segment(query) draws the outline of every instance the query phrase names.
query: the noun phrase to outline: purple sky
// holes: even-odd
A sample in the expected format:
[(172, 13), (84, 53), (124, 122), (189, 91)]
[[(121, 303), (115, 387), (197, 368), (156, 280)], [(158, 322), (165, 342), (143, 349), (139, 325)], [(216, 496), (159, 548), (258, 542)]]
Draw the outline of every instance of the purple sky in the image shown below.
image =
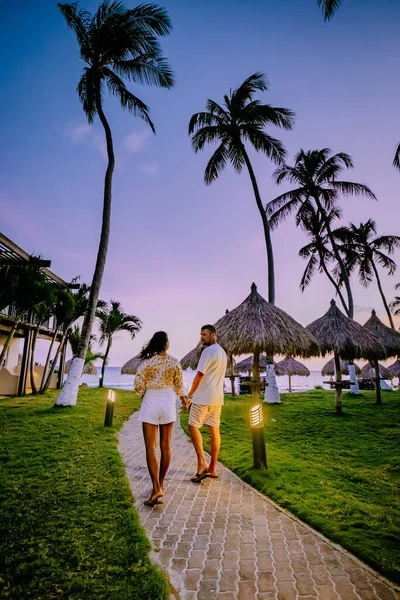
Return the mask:
[[(266, 297), (266, 257), (261, 223), (246, 171), (237, 176), (230, 167), (209, 188), (203, 184), (203, 171), (213, 148), (196, 155), (192, 152), (186, 130), (190, 115), (204, 108), (207, 97), (217, 100), (255, 71), (267, 73), (271, 91), (260, 96), (264, 101), (296, 111), (296, 126), (292, 132), (270, 131), (285, 142), (290, 160), (299, 148), (312, 149), (326, 147), (351, 154), (356, 167), (346, 178), (368, 184), (379, 198), (378, 204), (364, 198), (343, 200), (344, 221), (376, 220), (380, 234), (398, 234), (400, 175), (391, 165), (395, 148), (400, 139), (399, 3), (392, 0), (347, 0), (330, 23), (324, 23), (315, 0), (204, 0), (200, 1), (168, 0), (163, 3), (171, 17), (175, 30), (162, 44), (176, 75), (176, 87), (171, 91), (142, 87), (132, 88), (150, 106), (158, 135), (153, 136), (143, 122), (123, 113), (114, 97), (104, 104), (114, 135), (117, 163), (114, 180), (112, 232), (101, 298), (120, 300), (126, 312), (138, 315), (144, 322), (143, 330), (133, 342), (125, 335), (117, 336), (109, 364), (119, 366), (139, 351), (155, 330), (164, 329), (170, 334), (171, 352), (180, 358), (197, 343), (200, 325), (215, 321), (246, 298), (253, 280)], [(3, 149), (0, 167), (0, 230), (30, 253), (38, 253), (52, 261), (52, 270), (67, 280), (79, 274), (82, 281), (91, 282), (99, 235), (105, 163), (103, 133), (99, 122), (88, 127), (75, 91), (82, 67), (73, 33), (67, 29), (54, 1), (26, 1), (0, 6), (0, 19), (3, 25), (3, 73), (0, 81), (2, 105), (0, 117)], [(277, 277), (277, 304), (305, 325), (327, 311), (333, 290), (323, 276), (317, 276), (304, 295), (298, 290), (304, 263), (297, 251), (307, 240), (291, 218), (273, 234)], [(375, 284), (364, 290), (355, 279), (353, 284), (358, 320), (365, 323), (373, 306), (385, 321)], [(271, 181), (272, 166), (262, 155), (251, 156), (265, 203), (282, 192)], [(382, 278), (389, 299), (400, 276)], [(82, 5), (93, 11), (98, 4), (90, 0)]]

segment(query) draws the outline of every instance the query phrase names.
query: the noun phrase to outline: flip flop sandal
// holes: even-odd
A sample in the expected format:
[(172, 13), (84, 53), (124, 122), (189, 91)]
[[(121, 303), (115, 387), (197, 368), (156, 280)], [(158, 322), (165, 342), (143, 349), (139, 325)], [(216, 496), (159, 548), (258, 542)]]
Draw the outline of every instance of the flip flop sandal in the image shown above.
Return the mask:
[(191, 481), (195, 483), (199, 483), (204, 479), (210, 476), (207, 468), (206, 470), (201, 473), (196, 473), (196, 475), (195, 476), (191, 478)]
[(155, 505), (163, 504), (163, 501), (158, 498), (153, 499), (149, 498), (149, 499), (144, 501), (143, 503), (145, 506), (152, 507), (157, 506)]

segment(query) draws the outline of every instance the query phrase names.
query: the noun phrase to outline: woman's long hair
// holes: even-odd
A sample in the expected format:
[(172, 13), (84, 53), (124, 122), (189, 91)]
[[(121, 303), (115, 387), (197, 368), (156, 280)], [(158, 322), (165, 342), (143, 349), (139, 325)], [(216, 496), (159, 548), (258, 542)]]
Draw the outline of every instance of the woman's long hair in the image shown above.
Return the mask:
[(168, 337), (167, 333), (163, 331), (160, 331), (155, 333), (147, 345), (145, 345), (139, 355), (139, 359), (148, 359), (160, 353), (165, 350), (166, 345), (168, 341)]

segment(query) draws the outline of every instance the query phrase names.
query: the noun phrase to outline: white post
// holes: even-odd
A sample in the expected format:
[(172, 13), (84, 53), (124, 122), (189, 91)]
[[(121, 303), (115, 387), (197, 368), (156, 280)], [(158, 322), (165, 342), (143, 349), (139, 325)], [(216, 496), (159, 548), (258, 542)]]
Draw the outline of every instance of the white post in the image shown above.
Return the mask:
[(56, 401), (55, 406), (75, 406), (77, 396), (85, 361), (81, 358), (75, 357), (73, 359), (67, 379)]
[(277, 383), (274, 364), (266, 364), (266, 385), (264, 397), (264, 403), (281, 403), (281, 401)]
[(352, 363), (350, 363), (349, 366), (350, 389), (350, 393), (355, 395), (359, 395), (360, 393), (357, 376), (356, 375), (355, 365)]

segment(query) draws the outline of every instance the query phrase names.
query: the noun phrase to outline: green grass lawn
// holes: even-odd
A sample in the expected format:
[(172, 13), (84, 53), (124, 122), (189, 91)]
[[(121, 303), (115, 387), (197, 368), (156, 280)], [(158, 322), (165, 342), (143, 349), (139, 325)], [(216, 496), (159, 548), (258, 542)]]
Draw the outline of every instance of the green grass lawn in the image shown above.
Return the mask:
[[(334, 392), (314, 391), (282, 395), (282, 405), (264, 405), (265, 431), (269, 467), (267, 472), (252, 469), (252, 448), (248, 417), (251, 400), (249, 396), (233, 398), (228, 396), (223, 410), (221, 427), (222, 441), (220, 460), (244, 480), (334, 541), (341, 545), (394, 581), (400, 581), (400, 392), (382, 392), (383, 406), (374, 405), (374, 392), (365, 392), (358, 399), (345, 393), (343, 399), (344, 414), (341, 418), (334, 415)], [(183, 413), (182, 419), (185, 428), (188, 416)], [(209, 438), (205, 431), (206, 446), (209, 450)]]
[(103, 427), (107, 390), (91, 390), (86, 388), (80, 391), (78, 402), (75, 408), (53, 409), (56, 392), (50, 392), (44, 397), (29, 397), (0, 400), (0, 597), (9, 599), (128, 600), (160, 600), (168, 598), (168, 584), (163, 574), (151, 564), (148, 557), (149, 543), (139, 522), (117, 446), (116, 432), (122, 424), (139, 406), (139, 397), (128, 391), (117, 391), (114, 425), (112, 429)]

